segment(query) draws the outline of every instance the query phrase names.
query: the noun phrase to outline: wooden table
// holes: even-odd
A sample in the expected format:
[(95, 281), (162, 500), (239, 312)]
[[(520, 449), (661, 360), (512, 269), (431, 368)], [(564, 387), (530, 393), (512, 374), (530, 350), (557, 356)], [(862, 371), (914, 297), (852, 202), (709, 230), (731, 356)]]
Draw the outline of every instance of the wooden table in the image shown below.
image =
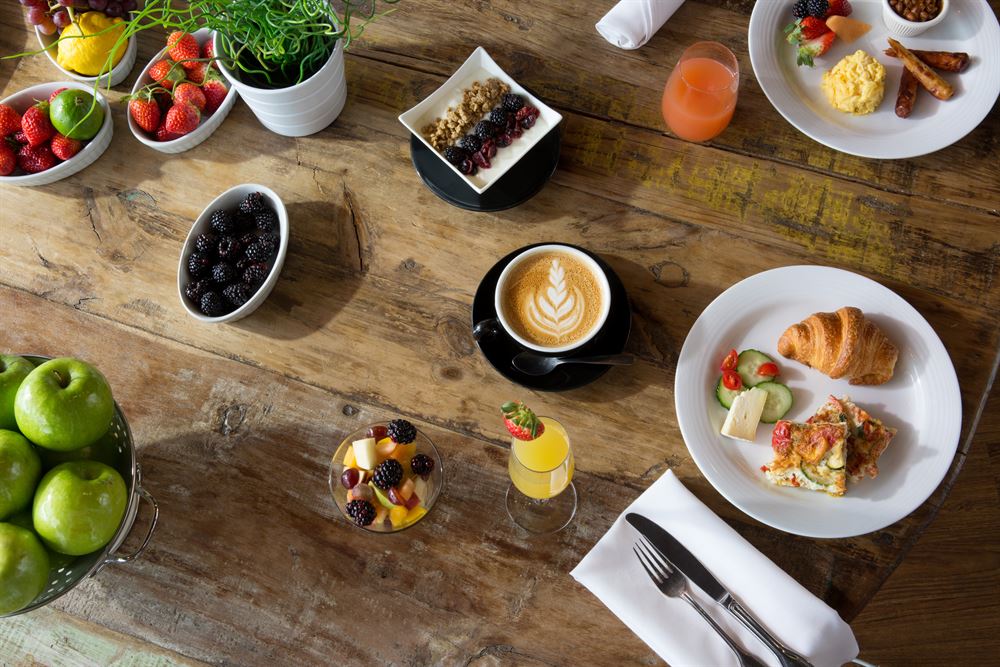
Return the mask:
[[(99, 162), (74, 177), (38, 189), (0, 188), (0, 349), (86, 357), (105, 372), (134, 429), (147, 486), (160, 503), (162, 522), (147, 553), (133, 565), (108, 569), (47, 609), (0, 624), (0, 652), (18, 664), (354, 664), (656, 664), (656, 656), (567, 574), (627, 504), (668, 468), (751, 542), (849, 620), (858, 614), (934, 519), (971, 448), (984, 446), (975, 429), (989, 394), (1000, 351), (1000, 113), (995, 109), (979, 128), (950, 148), (912, 161), (865, 160), (834, 152), (800, 135), (772, 109), (753, 77), (746, 49), (749, 0), (690, 0), (641, 51), (619, 51), (601, 40), (592, 27), (610, 3), (423, 0), (401, 4), (396, 14), (369, 29), (348, 55), (349, 103), (335, 125), (309, 138), (291, 139), (265, 132), (242, 102), (209, 141), (182, 155), (168, 157), (139, 145), (128, 132), (122, 105), (115, 105), (115, 140)], [(951, 353), (961, 384), (964, 412), (960, 449), (944, 482), (911, 517), (862, 538), (821, 541), (786, 535), (757, 523), (726, 503), (699, 473), (682, 442), (672, 406), (674, 366), (686, 333), (702, 309), (726, 287), (760, 270), (798, 263), (829, 264), (866, 274), (900, 293), (930, 321)], [(635, 312), (629, 349), (640, 361), (581, 390), (537, 395), (503, 380), (479, 354), (470, 336), (470, 307), (477, 282), (497, 258), (524, 244), (549, 240), (579, 243), (601, 254), (624, 280)], [(517, 210), (476, 215), (445, 205), (423, 186), (409, 161), (408, 136), (395, 117), (431, 91), (480, 43), (513, 75), (565, 115), (560, 169), (540, 194)], [(175, 292), (177, 258), (191, 222), (216, 193), (241, 182), (260, 182), (280, 192), (289, 208), (293, 237), (276, 291), (254, 316), (232, 325), (203, 326), (186, 315)], [(447, 488), (429, 520), (397, 536), (366, 535), (341, 520), (325, 486), (328, 458), (344, 434), (368, 422), (398, 416), (410, 418), (440, 446), (449, 472)], [(512, 527), (503, 509), (507, 448), (496, 406), (517, 396), (572, 425), (581, 504), (573, 525), (551, 538), (529, 538)], [(678, 141), (664, 132), (658, 102), (664, 79), (692, 35), (725, 43), (738, 55), (743, 74), (736, 117), (727, 132), (705, 146)], [(45, 58), (0, 62), (3, 95), (57, 76)], [(33, 44), (15, 4), (0, 9), (0, 51), (11, 54)], [(140, 64), (162, 47), (159, 36), (140, 36)]]

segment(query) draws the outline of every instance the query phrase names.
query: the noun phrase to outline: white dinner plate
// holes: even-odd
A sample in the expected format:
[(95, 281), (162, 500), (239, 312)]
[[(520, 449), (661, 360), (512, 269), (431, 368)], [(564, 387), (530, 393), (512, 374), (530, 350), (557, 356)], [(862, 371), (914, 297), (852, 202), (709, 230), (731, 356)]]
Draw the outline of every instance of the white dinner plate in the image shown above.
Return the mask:
[[(789, 266), (754, 275), (729, 288), (706, 308), (690, 330), (680, 354), (675, 381), (675, 409), (685, 444), (702, 473), (725, 498), (753, 518), (782, 531), (811, 537), (836, 538), (860, 535), (886, 527), (911, 513), (936, 489), (951, 465), (960, 435), (962, 408), (957, 378), (948, 353), (930, 325), (910, 304), (887, 288), (863, 276), (831, 267)], [(778, 379), (790, 387), (795, 402), (785, 419), (805, 422), (830, 395), (847, 396), (898, 432), (878, 462), (879, 476), (848, 484), (847, 493), (840, 498), (802, 488), (776, 487), (768, 482), (759, 467), (772, 462), (771, 425), (760, 423), (754, 444), (724, 437), (719, 433), (727, 413), (714, 396), (722, 360), (731, 347), (741, 351), (752, 347), (772, 357), (782, 371)], [(776, 342), (785, 329), (815, 312), (836, 310), (844, 306), (856, 306), (878, 325), (900, 350), (892, 380), (880, 386), (850, 386), (846, 378), (835, 380), (798, 362), (779, 356)]]
[[(939, 150), (959, 140), (979, 125), (989, 112), (1000, 94), (1000, 26), (994, 13), (985, 0), (951, 0), (952, 8), (940, 24), (917, 36), (899, 39), (903, 45), (912, 49), (967, 52), (972, 58), (965, 73), (941, 73), (957, 89), (954, 98), (941, 102), (920, 87), (912, 114), (908, 119), (898, 118), (893, 111), (902, 69), (898, 60), (884, 55), (889, 34), (882, 20), (880, 0), (852, 0), (852, 16), (873, 26), (868, 33), (850, 45), (838, 39), (828, 53), (815, 60), (816, 67), (796, 66), (796, 48), (785, 40), (783, 28), (793, 21), (791, 0), (761, 0), (754, 5), (749, 27), (749, 52), (755, 76), (773, 106), (796, 128), (816, 141), (840, 151), (864, 157), (886, 159), (909, 158)], [(820, 89), (821, 76), (842, 58), (863, 49), (886, 67), (885, 97), (877, 110), (870, 115), (855, 116), (835, 110), (828, 102)]]

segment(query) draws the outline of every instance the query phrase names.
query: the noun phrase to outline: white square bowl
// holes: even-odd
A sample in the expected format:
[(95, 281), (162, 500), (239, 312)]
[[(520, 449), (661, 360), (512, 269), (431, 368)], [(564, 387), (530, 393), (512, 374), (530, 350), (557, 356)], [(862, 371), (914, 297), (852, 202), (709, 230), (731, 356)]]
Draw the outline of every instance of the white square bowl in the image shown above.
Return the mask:
[[(399, 116), (400, 122), (473, 189), (481, 195), (494, 184), (543, 138), (561, 122), (562, 116), (522, 87), (497, 64), (482, 47), (478, 47), (453, 75), (436, 90), (415, 106)], [(422, 128), (446, 114), (448, 108), (460, 104), (464, 90), (470, 88), (475, 81), (484, 81), (490, 78), (497, 78), (510, 86), (511, 92), (520, 95), (527, 103), (539, 109), (540, 114), (533, 127), (527, 130), (508, 147), (498, 148), (489, 169), (479, 169), (474, 175), (464, 175), (428, 142), (421, 132)]]

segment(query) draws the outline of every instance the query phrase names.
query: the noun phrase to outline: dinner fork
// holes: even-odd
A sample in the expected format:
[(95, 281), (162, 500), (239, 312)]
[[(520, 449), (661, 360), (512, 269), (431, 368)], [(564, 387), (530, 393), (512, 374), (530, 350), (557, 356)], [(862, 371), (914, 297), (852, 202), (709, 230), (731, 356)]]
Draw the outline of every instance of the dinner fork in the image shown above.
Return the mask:
[(738, 656), (741, 667), (767, 667), (761, 661), (738, 646), (690, 594), (686, 576), (674, 567), (653, 548), (637, 542), (632, 549), (649, 576), (660, 591), (665, 595), (672, 598), (679, 597), (691, 605)]

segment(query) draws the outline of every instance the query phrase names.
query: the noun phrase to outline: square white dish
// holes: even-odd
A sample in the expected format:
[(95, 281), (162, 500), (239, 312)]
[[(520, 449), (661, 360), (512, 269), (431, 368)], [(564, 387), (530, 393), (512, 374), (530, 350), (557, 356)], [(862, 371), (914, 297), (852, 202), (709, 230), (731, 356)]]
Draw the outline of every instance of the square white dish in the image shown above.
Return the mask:
[[(522, 87), (497, 64), (482, 47), (478, 47), (448, 80), (422, 101), (399, 116), (400, 122), (432, 151), (476, 192), (482, 194), (494, 184), (543, 138), (561, 122), (562, 116)], [(484, 81), (490, 78), (496, 78), (507, 84), (513, 93), (520, 95), (529, 104), (537, 108), (540, 113), (533, 127), (524, 131), (522, 136), (507, 147), (498, 149), (489, 169), (480, 169), (473, 175), (464, 175), (431, 145), (421, 133), (421, 129), (447, 113), (448, 108), (460, 103), (463, 91), (471, 86), (476, 81)]]

